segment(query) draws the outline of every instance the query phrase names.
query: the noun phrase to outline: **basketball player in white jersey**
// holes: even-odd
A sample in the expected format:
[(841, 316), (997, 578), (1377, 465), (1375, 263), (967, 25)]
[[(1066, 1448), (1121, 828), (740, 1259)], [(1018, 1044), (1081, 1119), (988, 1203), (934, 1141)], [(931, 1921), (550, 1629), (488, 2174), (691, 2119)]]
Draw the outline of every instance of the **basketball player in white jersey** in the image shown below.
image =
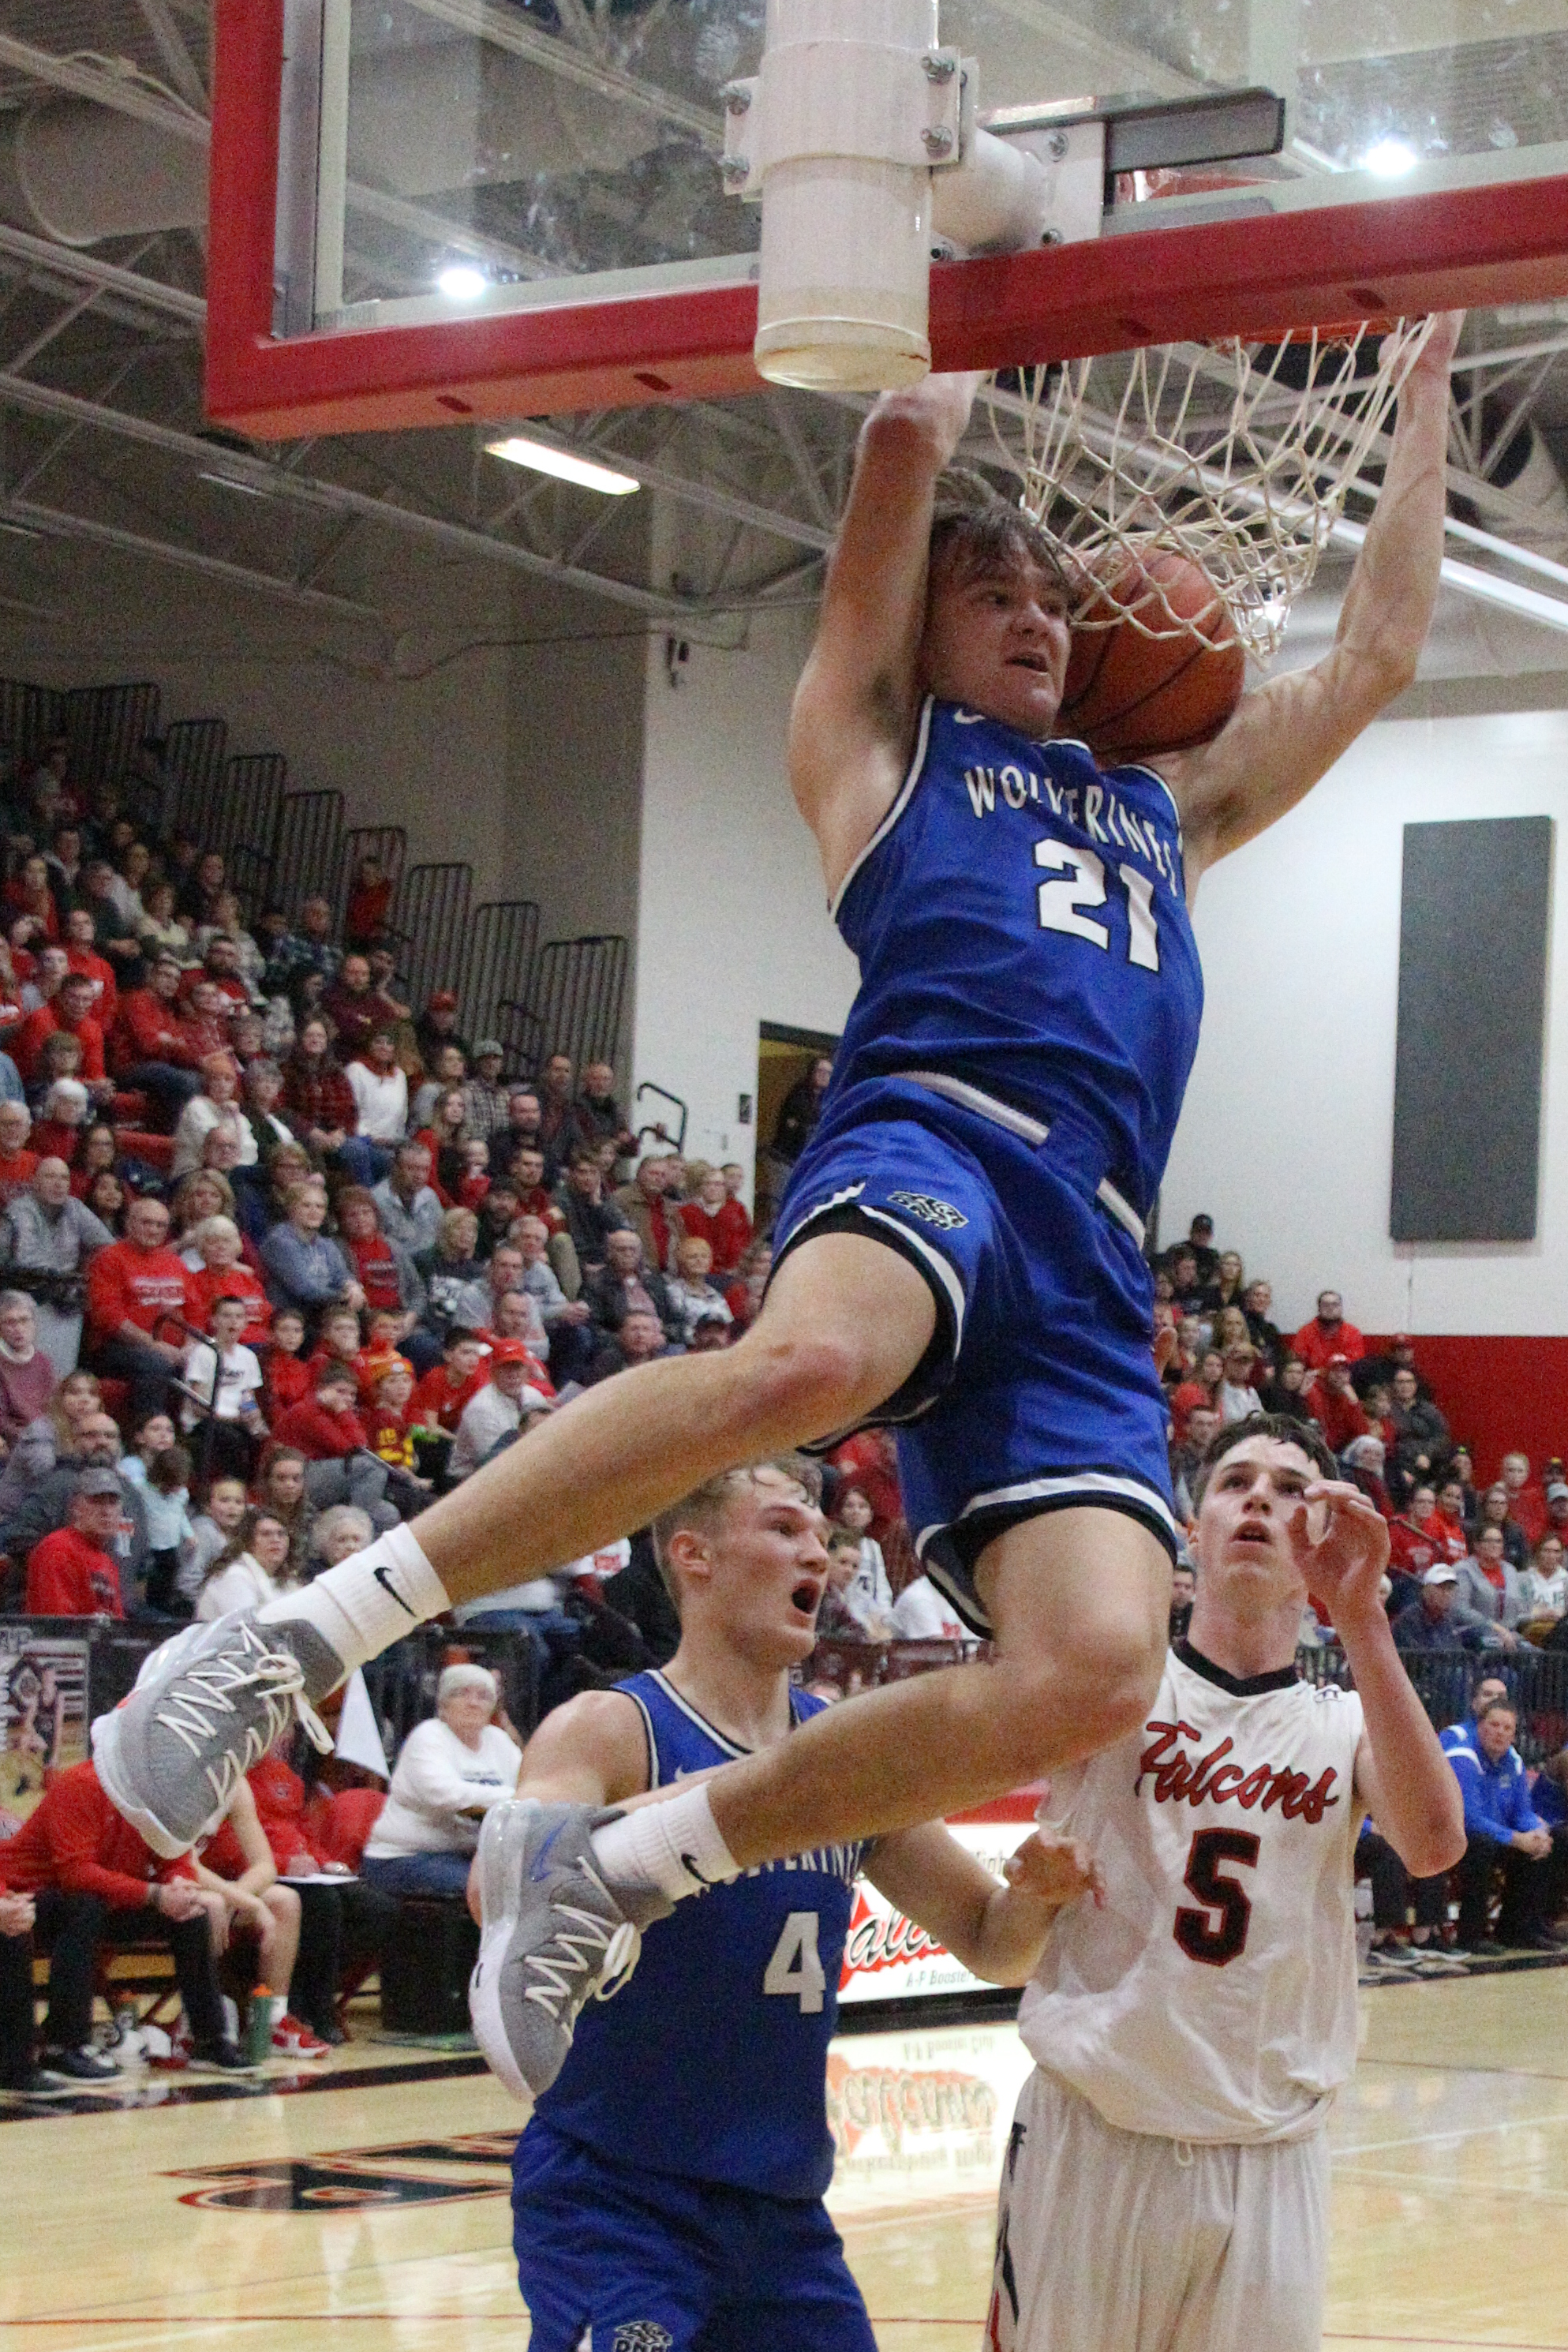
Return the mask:
[[(1056, 1824), (1092, 1853), (1104, 1882), (1103, 1906), (1076, 1902), (1061, 1912), (1020, 2011), (1019, 2030), (1038, 2065), (1020, 2095), (1004, 2175), (987, 2352), (1315, 2352), (1321, 2341), (1328, 2190), (1326, 2114), (1357, 2053), (1353, 1853), (1367, 1811), (1415, 1875), (1447, 1870), (1466, 1846), (1458, 1787), (1396, 1653), (1377, 1591), (1389, 1546), (1385, 1524), (1360, 1491), (1341, 1482), (1316, 1433), (1260, 1414), (1221, 1433), (1198, 1475), (1194, 1615), (1138, 1730), (1054, 1780)], [(1309, 1591), (1328, 1608), (1355, 1682), (1354, 1696), (1299, 1682), (1293, 1666), (1301, 1608)]]

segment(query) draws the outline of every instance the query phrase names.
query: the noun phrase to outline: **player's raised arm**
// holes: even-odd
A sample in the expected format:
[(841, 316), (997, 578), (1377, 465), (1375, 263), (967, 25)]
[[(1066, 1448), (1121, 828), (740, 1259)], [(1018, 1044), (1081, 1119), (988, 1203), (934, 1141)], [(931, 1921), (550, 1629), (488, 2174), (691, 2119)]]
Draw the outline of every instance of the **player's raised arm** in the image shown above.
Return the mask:
[(1379, 1589), (1389, 1549), (1386, 1527), (1366, 1496), (1348, 1485), (1324, 1481), (1304, 1490), (1308, 1519), (1314, 1507), (1327, 1515), (1323, 1531), (1315, 1542), (1303, 1540), (1302, 1562), (1310, 1591), (1329, 1611), (1352, 1673), (1366, 1722), (1355, 1765), (1355, 1792), (1412, 1875), (1429, 1877), (1452, 1867), (1466, 1851), (1463, 1810), (1458, 1781), (1396, 1649)]
[(894, 799), (914, 739), (920, 696), (917, 660), (925, 612), (927, 556), (936, 481), (963, 436), (981, 375), (930, 376), (915, 388), (880, 397), (861, 431), (849, 499), (830, 565), (816, 639), (795, 695), (789, 734), (789, 776), (796, 801), (818, 841), (831, 893)]
[(1087, 1893), (1098, 1903), (1104, 1893), (1099, 1871), (1083, 1844), (1048, 1829), (1033, 1833), (1009, 1861), (1007, 1885), (1001, 1884), (938, 1822), (883, 1838), (876, 1844), (864, 1874), (896, 1908), (929, 1932), (959, 1962), (988, 1982), (1021, 1986), (1032, 1976), (1058, 1913)]
[(1449, 369), (1463, 313), (1441, 316), (1400, 393), (1398, 416), (1385, 478), (1344, 598), (1334, 645), (1327, 656), (1310, 669), (1287, 674), (1246, 695), (1214, 743), (1159, 764), (1182, 811), (1189, 894), (1203, 868), (1265, 830), (1308, 793), (1358, 735), (1413, 679), (1436, 600), (1443, 543)]

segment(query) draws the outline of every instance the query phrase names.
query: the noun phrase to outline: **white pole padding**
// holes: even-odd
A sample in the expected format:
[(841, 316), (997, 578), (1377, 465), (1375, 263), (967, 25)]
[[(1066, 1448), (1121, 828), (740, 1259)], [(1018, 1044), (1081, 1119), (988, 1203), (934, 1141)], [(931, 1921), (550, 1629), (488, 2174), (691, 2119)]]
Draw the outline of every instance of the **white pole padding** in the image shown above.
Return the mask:
[(931, 247), (931, 165), (957, 160), (957, 71), (937, 54), (937, 0), (768, 0), (766, 46), (756, 89), (750, 164), (762, 179), (763, 206), (756, 365), (768, 381), (821, 389), (872, 391), (913, 383), (929, 372), (928, 295)]

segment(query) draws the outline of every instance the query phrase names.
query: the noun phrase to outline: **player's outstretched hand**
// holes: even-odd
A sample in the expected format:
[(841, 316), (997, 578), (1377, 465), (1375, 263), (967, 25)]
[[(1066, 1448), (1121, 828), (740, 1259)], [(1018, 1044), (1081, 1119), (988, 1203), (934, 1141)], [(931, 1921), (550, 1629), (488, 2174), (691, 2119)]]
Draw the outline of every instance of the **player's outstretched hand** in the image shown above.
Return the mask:
[(1035, 1831), (1003, 1865), (1003, 1874), (1013, 1892), (1032, 1897), (1054, 1909), (1064, 1907), (1088, 1892), (1098, 1907), (1104, 1904), (1103, 1876), (1084, 1843), (1047, 1829)]
[(1299, 1559), (1312, 1597), (1327, 1610), (1333, 1623), (1382, 1609), (1378, 1591), (1391, 1549), (1386, 1524), (1368, 1496), (1351, 1482), (1319, 1480), (1306, 1486), (1292, 1529)]

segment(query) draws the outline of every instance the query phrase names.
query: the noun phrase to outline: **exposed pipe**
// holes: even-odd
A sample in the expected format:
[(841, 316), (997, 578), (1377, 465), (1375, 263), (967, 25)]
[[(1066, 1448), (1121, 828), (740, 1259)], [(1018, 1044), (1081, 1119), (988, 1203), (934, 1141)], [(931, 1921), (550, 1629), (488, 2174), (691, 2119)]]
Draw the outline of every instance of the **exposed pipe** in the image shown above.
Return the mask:
[(385, 617), (372, 607), (254, 571), (198, 551), (134, 533), (92, 519), (71, 514), (23, 499), (12, 499), (0, 495), (0, 515), (49, 537), (81, 541), (193, 572), (279, 599), (296, 607), (386, 628)]

